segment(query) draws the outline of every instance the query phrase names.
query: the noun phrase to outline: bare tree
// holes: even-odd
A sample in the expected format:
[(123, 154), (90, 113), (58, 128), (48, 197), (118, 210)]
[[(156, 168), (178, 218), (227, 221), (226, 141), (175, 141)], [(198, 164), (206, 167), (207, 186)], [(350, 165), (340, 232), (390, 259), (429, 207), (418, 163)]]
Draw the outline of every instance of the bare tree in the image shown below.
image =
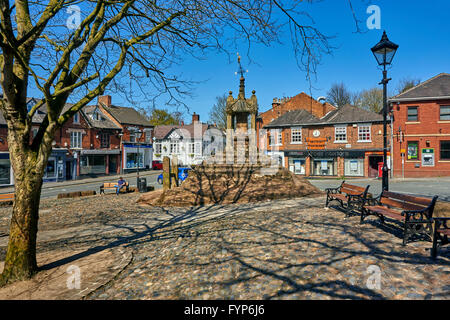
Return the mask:
[(224, 95), (216, 97), (216, 102), (211, 109), (209, 115), (209, 122), (213, 124), (214, 122), (218, 128), (221, 129), (225, 130), (226, 128), (226, 123), (227, 119), (226, 108), (227, 95), (225, 93)]
[[(36, 252), (36, 240), (40, 197), (42, 180), (56, 131), (77, 112), (106, 90), (114, 88), (134, 95), (136, 90), (144, 92), (153, 87), (153, 96), (167, 94), (174, 100), (187, 91), (184, 85), (189, 84), (169, 72), (172, 65), (182, 63), (185, 56), (203, 57), (208, 50), (225, 50), (245, 41), (250, 49), (250, 44), (257, 43), (269, 45), (280, 41), (280, 34), (288, 24), (298, 63), (309, 73), (318, 64), (321, 53), (329, 51), (327, 38), (316, 29), (310, 21), (303, 23), (302, 1), (293, 1), (286, 5), (279, 0), (170, 0), (162, 1), (140, 0), (50, 0), (46, 1), (0, 0), (0, 45), (1, 85), (3, 92), (0, 106), (8, 127), (8, 143), (15, 181), (15, 196), (5, 263), (0, 284), (28, 278), (37, 271)], [(33, 115), (43, 106), (47, 112), (37, 134), (33, 137), (31, 133)], [(39, 90), (44, 98), (28, 111), (26, 101), (30, 87)], [(69, 98), (73, 105), (64, 112), (62, 110)], [(68, 23), (68, 9), (75, 18)]]
[(407, 77), (400, 79), (396, 89), (396, 93), (397, 95), (402, 93), (416, 86), (421, 83), (421, 80), (408, 77)]
[(344, 83), (336, 83), (331, 86), (331, 87), (327, 94), (327, 98), (328, 102), (338, 107), (341, 107), (352, 102), (352, 93), (349, 91)]
[(353, 102), (354, 105), (361, 108), (378, 113), (382, 110), (383, 106), (383, 89), (379, 88), (374, 88), (370, 89), (364, 90), (359, 93), (354, 95)]

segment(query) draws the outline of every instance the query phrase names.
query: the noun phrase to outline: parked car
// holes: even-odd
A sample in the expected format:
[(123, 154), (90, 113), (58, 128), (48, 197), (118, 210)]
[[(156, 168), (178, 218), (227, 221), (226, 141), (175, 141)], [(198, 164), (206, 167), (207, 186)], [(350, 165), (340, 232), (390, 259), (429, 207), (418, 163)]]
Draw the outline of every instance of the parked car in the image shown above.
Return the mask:
[[(188, 167), (179, 167), (178, 170), (178, 178), (180, 182), (183, 182), (188, 176), (188, 172), (192, 169)], [(160, 174), (157, 178), (157, 182), (160, 184), (164, 183), (163, 182), (163, 174)]]
[(163, 169), (163, 165), (162, 161), (157, 160), (153, 160), (155, 161), (152, 161), (152, 169), (155, 170), (161, 170)]

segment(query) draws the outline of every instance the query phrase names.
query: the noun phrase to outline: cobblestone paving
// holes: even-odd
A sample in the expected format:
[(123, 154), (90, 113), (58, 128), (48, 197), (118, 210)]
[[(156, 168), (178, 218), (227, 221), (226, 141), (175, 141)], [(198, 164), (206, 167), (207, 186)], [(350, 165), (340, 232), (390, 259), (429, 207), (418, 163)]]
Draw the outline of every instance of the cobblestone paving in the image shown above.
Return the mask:
[[(429, 259), (430, 242), (420, 241), (402, 247), (401, 232), (393, 222), (381, 226), (375, 218), (368, 218), (366, 224), (360, 225), (358, 216), (345, 219), (343, 213), (334, 209), (324, 209), (324, 197), (293, 200), (282, 200), (253, 204), (219, 206), (185, 209), (142, 207), (135, 204), (138, 194), (118, 196), (113, 195), (88, 197), (74, 200), (50, 200), (42, 202), (39, 229), (38, 252), (53, 250), (62, 246), (72, 249), (90, 247), (93, 253), (107, 248), (120, 247), (133, 253), (132, 261), (111, 283), (87, 295), (87, 299), (450, 299), (450, 251), (447, 246), (442, 249), (437, 261)], [(5, 224), (9, 219), (10, 209), (2, 208), (0, 212), (0, 234), (7, 231)], [(0, 260), (3, 260), (7, 237), (0, 237)], [(377, 270), (381, 272), (379, 285), (370, 281), (376, 279)]]

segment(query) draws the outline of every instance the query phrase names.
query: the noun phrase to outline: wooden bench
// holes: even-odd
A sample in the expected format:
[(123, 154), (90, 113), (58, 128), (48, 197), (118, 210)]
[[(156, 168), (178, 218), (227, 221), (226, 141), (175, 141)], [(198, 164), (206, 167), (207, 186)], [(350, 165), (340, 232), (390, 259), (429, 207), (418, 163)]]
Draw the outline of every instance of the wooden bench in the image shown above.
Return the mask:
[[(116, 191), (117, 188), (115, 187), (117, 184), (117, 182), (108, 183), (106, 182), (101, 186), (100, 187), (100, 194), (105, 194), (105, 190), (112, 190)], [(121, 189), (120, 192), (126, 193), (129, 192), (129, 184), (127, 181), (124, 186), (125, 187)]]
[(345, 209), (347, 218), (349, 216), (352, 210), (356, 209), (361, 210), (361, 208), (364, 203), (364, 199), (367, 198), (370, 185), (366, 186), (365, 188), (345, 183), (344, 180), (340, 187), (334, 188), (329, 188), (325, 189), (327, 193), (326, 206), (327, 208), (331, 201), (338, 201), (343, 209)]
[(435, 218), (433, 219), (435, 223), (434, 226), (433, 239), (433, 243), (431, 251), (431, 255), (434, 260), (437, 256), (438, 251), (438, 247), (440, 247), (449, 243), (450, 243), (449, 239), (450, 235), (450, 228), (447, 223), (450, 219), (450, 217), (438, 217), (440, 218)]
[(15, 197), (14, 193), (8, 193), (4, 194), (0, 194), (0, 202), (12, 202), (14, 201), (14, 197)]
[(432, 199), (423, 197), (417, 197), (399, 193), (384, 191), (378, 197), (370, 199), (366, 199), (361, 212), (361, 224), (368, 215), (375, 215), (384, 223), (385, 217), (399, 221), (403, 224), (403, 245), (406, 245), (408, 239), (415, 235), (423, 234), (432, 239), (432, 216), (436, 201), (439, 196), (434, 196)]

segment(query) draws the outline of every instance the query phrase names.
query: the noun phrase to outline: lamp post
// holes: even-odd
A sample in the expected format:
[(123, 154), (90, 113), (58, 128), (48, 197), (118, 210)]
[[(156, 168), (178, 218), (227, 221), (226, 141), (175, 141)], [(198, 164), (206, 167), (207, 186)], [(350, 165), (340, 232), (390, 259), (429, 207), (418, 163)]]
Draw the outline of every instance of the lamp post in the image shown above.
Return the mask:
[(138, 129), (134, 131), (136, 139), (137, 139), (137, 185), (136, 183), (138, 190), (140, 183), (139, 185), (140, 180), (139, 175), (140, 157), (140, 148), (139, 150), (140, 139), (142, 135), (142, 131)]
[(387, 83), (392, 79), (387, 77), (387, 73), (386, 66), (391, 64), (397, 50), (399, 46), (389, 40), (385, 31), (384, 31), (380, 42), (374, 46), (371, 50), (375, 57), (379, 65), (379, 66), (383, 66), (383, 79), (379, 84), (383, 84), (383, 155), (382, 188), (383, 191), (388, 191), (389, 189), (388, 175), (387, 158), (387, 90)]

